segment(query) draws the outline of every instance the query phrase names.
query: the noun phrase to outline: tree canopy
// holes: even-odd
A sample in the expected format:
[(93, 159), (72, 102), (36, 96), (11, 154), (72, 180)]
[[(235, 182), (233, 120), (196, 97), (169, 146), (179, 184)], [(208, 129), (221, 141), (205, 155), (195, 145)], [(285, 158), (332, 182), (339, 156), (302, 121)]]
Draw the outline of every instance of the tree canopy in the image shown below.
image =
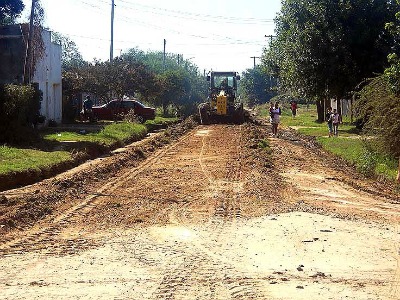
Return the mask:
[(24, 5), (22, 0), (2, 0), (0, 4), (0, 25), (14, 24), (16, 18), (20, 15), (24, 8)]
[[(282, 91), (298, 96), (316, 100), (318, 106), (324, 98), (333, 97), (340, 98), (351, 92), (356, 85), (365, 78), (371, 76), (376, 72), (382, 72), (387, 64), (386, 57), (391, 48), (393, 40), (384, 29), (385, 23), (393, 20), (398, 4), (391, 1), (357, 0), (344, 0), (340, 1), (328, 0), (313, 0), (309, 1), (293, 0), (283, 0), (282, 8), (276, 20), (276, 29), (277, 37), (266, 50), (263, 57), (264, 66), (279, 77)], [(320, 108), (319, 116), (323, 118), (323, 112)]]
[(268, 102), (270, 99), (276, 95), (276, 93), (273, 89), (276, 84), (276, 79), (272, 75), (267, 72), (264, 72), (260, 66), (256, 66), (255, 68), (246, 70), (246, 72), (243, 72), (240, 82), (239, 88), (239, 92), (244, 101), (247, 105), (252, 106)]
[(82, 66), (86, 64), (75, 42), (66, 36), (60, 33), (56, 32), (52, 32), (52, 41), (62, 46), (62, 50), (61, 61), (63, 70), (67, 70), (76, 67)]
[(357, 102), (356, 111), (357, 115), (363, 122), (365, 131), (375, 133), (377, 137), (376, 141), (381, 151), (400, 157), (400, 64), (400, 11), (395, 14), (395, 20), (386, 24), (386, 30), (390, 33), (393, 38), (394, 42), (392, 49), (392, 53), (388, 54), (388, 61), (390, 65), (385, 69), (384, 74), (371, 79), (360, 92), (360, 96)]
[(153, 105), (162, 107), (165, 115), (171, 105), (181, 114), (187, 115), (193, 112), (198, 103), (202, 102), (206, 96), (207, 88), (206, 80), (200, 74), (197, 67), (188, 60), (178, 59), (178, 55), (168, 53), (164, 65), (162, 52), (144, 52), (135, 48), (128, 51), (111, 62), (96, 61), (92, 63), (80, 62), (80, 58), (73, 42), (61, 36), (59, 41), (66, 44), (64, 57), (68, 63), (63, 73), (63, 88), (66, 93), (72, 96), (81, 92), (89, 92), (95, 94), (103, 103), (115, 98), (121, 99), (125, 96), (135, 96)]

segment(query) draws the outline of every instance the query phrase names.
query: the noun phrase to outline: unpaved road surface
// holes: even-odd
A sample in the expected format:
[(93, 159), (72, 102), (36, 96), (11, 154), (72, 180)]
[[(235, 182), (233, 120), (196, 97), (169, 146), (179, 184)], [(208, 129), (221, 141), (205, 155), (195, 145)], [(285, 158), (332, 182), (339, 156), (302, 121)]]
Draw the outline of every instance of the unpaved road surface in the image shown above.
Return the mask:
[[(121, 154), (95, 161), (60, 176), (56, 184), (50, 180), (27, 188), (5, 192), (0, 202), (2, 236), (0, 244), (0, 299), (358, 299), (400, 299), (400, 201), (390, 185), (361, 178), (354, 170), (323, 152), (309, 140), (297, 136), (291, 131), (284, 131), (279, 138), (269, 138), (269, 126), (241, 125), (216, 125), (196, 127), (168, 145), (160, 148), (144, 159), (131, 163), (119, 158)], [(78, 179), (104, 164), (119, 165), (111, 174), (99, 170), (95, 181), (80, 187)], [(268, 140), (271, 150), (263, 149), (259, 144), (262, 139)], [(27, 200), (38, 194), (47, 195), (39, 200)], [(33, 208), (36, 202), (41, 205), (40, 216)], [(49, 203), (47, 212), (43, 203)], [(22, 223), (29, 219), (36, 221)]]

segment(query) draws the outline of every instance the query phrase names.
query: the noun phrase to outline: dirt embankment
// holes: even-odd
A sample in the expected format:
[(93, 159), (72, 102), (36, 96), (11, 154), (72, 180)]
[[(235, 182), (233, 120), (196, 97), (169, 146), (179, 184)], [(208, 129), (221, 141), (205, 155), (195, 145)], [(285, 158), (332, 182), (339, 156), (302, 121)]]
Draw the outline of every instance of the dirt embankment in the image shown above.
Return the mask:
[[(270, 125), (201, 125), (183, 135), (184, 129), (162, 135), (107, 158), (95, 161), (50, 180), (25, 188), (4, 193), (0, 208), (3, 239), (0, 244), (0, 288), (5, 299), (59, 298), (82, 299), (88, 298), (117, 299), (255, 299), (399, 299), (400, 267), (399, 237), (400, 201), (386, 184), (362, 178), (350, 167), (319, 149), (311, 139), (301, 137), (290, 131), (283, 131), (278, 138), (269, 138)], [(265, 147), (267, 140), (271, 149)]]

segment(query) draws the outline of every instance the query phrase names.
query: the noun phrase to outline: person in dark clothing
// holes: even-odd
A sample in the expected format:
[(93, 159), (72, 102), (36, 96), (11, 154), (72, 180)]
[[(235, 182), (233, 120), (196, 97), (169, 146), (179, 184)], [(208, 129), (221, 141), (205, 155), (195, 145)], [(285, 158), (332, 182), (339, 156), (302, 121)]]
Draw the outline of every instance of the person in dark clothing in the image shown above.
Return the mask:
[(84, 101), (83, 104), (83, 109), (82, 111), (83, 115), (83, 119), (86, 120), (90, 120), (92, 119), (92, 115), (93, 111), (92, 112), (93, 103), (90, 97), (91, 96), (86, 96)]
[(325, 118), (328, 126), (329, 136), (330, 138), (333, 134), (333, 116), (332, 109), (333, 108), (329, 107), (326, 114)]

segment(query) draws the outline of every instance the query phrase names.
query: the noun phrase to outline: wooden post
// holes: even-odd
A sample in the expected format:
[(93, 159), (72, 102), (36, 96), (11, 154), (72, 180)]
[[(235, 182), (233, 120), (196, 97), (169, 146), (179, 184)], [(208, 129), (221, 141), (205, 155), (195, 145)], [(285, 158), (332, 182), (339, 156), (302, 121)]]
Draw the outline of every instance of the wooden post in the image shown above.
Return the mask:
[(25, 59), (24, 66), (24, 84), (29, 84), (31, 79), (32, 73), (31, 75), (32, 69), (32, 60), (33, 62), (32, 53), (32, 45), (34, 26), (34, 20), (35, 10), (36, 0), (32, 0), (31, 10), (29, 28), (29, 34), (26, 49)]

